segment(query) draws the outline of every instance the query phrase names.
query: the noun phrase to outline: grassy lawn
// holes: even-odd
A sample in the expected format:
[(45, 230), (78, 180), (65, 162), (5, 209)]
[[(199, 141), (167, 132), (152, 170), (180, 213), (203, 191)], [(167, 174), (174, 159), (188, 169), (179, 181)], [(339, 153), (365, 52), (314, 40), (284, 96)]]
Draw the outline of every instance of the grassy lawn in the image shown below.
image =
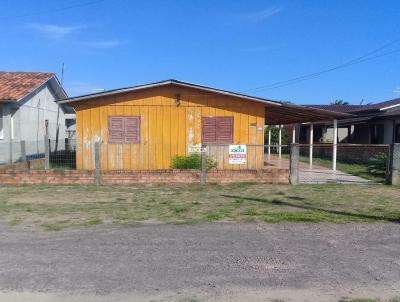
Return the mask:
[(39, 226), (49, 230), (56, 230), (71, 226), (86, 225), (94, 225), (104, 223), (131, 224), (148, 223), (191, 223), (221, 221), (258, 222), (274, 223), (285, 222), (331, 222), (335, 223), (358, 222), (400, 222), (400, 188), (381, 185), (369, 186), (337, 185), (304, 185), (296, 186), (253, 184), (210, 185), (203, 187), (196, 185), (174, 186), (132, 186), (128, 187), (110, 186), (97, 187), (93, 186), (34, 186), (0, 187), (0, 220), (13, 224), (19, 224)]
[[(365, 179), (372, 180), (378, 182), (385, 182), (385, 175), (373, 174), (369, 171), (366, 164), (348, 163), (337, 161), (337, 170), (353, 175), (361, 177)], [(332, 160), (324, 158), (320, 158), (313, 156), (313, 164), (319, 166), (325, 167), (331, 169), (332, 169)], [(309, 156), (300, 156), (298, 161), (305, 163), (309, 163)], [(289, 159), (289, 154), (282, 154), (282, 157)]]
[[(346, 163), (337, 161), (337, 170), (350, 174), (361, 177), (365, 179), (373, 180), (379, 182), (383, 182), (386, 175), (379, 175), (373, 174), (368, 171), (367, 165), (363, 164), (351, 163)], [(313, 157), (313, 164), (328, 168), (332, 168), (332, 160)], [(299, 160), (302, 162), (309, 162), (309, 157), (304, 156), (300, 156)]]

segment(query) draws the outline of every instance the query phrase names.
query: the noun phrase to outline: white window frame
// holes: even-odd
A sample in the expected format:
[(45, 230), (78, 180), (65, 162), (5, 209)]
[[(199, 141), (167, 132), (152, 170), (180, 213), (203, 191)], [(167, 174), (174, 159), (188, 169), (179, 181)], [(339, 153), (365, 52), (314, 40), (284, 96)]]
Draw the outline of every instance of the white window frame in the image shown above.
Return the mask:
[(14, 140), (15, 138), (15, 118), (14, 118), (17, 113), (17, 109), (11, 108), (10, 111), (10, 135), (11, 140)]
[(1, 119), (0, 128), (0, 138), (1, 140), (4, 139), (4, 108), (0, 106), (0, 121)]
[(14, 140), (14, 118), (12, 112), (10, 112), (10, 126), (11, 136), (11, 140)]

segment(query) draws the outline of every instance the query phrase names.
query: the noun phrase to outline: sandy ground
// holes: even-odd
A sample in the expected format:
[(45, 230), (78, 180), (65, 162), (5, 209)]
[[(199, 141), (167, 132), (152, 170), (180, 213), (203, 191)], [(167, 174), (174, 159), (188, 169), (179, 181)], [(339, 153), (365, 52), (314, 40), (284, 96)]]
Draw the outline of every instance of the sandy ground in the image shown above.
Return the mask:
[(197, 225), (154, 225), (135, 227), (102, 226), (53, 232), (47, 232), (0, 225), (0, 301), (193, 301), (272, 301), (277, 298), (286, 301), (337, 301), (343, 297), (387, 297), (400, 296), (400, 224), (252, 224), (216, 223)]

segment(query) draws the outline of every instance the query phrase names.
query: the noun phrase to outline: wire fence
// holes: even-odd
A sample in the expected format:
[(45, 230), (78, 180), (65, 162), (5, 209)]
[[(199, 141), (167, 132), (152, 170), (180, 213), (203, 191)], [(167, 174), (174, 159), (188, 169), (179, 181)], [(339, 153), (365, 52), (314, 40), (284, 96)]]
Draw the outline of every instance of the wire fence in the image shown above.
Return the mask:
[(26, 164), (29, 169), (76, 169), (76, 141), (74, 140), (65, 139), (56, 141), (57, 140), (23, 141), (0, 142), (0, 167), (3, 166), (12, 167), (18, 164)]
[[(211, 144), (196, 146), (188, 145), (186, 149), (173, 152), (164, 146), (156, 144), (150, 147), (146, 147), (142, 144), (122, 144), (100, 143), (96, 161), (95, 143), (91, 142), (79, 143), (75, 140), (68, 140), (28, 141), (6, 143), (0, 141), (0, 166), (10, 166), (21, 163), (26, 163), (28, 169), (68, 169), (89, 170), (112, 171), (119, 173), (130, 171), (185, 169), (194, 169), (201, 170), (205, 173), (211, 170), (263, 170), (276, 168), (289, 170), (291, 145), (272, 144), (268, 145), (245, 145)], [(300, 182), (313, 183), (347, 180), (356, 181), (364, 180), (378, 182), (383, 182), (389, 174), (390, 145), (382, 145), (329, 144), (299, 144), (299, 160)]]
[(76, 169), (76, 149), (77, 145), (75, 140), (70, 140), (66, 139), (66, 140), (62, 142), (58, 142), (54, 140), (49, 140), (49, 169)]
[(301, 177), (302, 182), (308, 183), (331, 182), (329, 181), (340, 182), (364, 182), (384, 182), (389, 175), (390, 145), (358, 144), (338, 144), (335, 146), (332, 144), (301, 144), (299, 147), (300, 158), (299, 156)]
[(224, 170), (254, 170), (265, 169), (274, 166), (281, 168), (288, 168), (289, 164), (288, 162), (290, 151), (290, 145), (240, 145), (218, 144), (209, 144), (204, 146), (205, 153), (208, 161), (208, 169), (212, 168)]

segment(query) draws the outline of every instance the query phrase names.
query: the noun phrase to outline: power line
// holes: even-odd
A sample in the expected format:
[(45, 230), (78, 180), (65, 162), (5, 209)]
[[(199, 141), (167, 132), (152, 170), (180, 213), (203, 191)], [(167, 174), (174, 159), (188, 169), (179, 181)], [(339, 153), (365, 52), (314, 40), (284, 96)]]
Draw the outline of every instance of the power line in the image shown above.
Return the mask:
[(345, 68), (354, 65), (373, 60), (382, 57), (395, 53), (400, 52), (400, 49), (398, 49), (393, 51), (361, 60), (336, 66), (322, 71), (310, 74), (289, 80), (285, 81), (283, 81), (272, 84), (255, 89), (247, 90), (245, 91), (264, 90), (273, 89), (282, 87), (294, 84), (310, 79), (317, 77), (320, 75), (336, 70)]
[(87, 6), (95, 4), (106, 1), (104, 0), (93, 0), (95, 1), (90, 1), (88, 2), (71, 5), (58, 8), (54, 9), (45, 10), (28, 13), (18, 15), (10, 16), (0, 16), (0, 20), (6, 20), (10, 19), (19, 18), (37, 15), (53, 13), (72, 9), (80, 7)]
[(341, 64), (316, 72), (304, 75), (290, 79), (269, 84), (270, 85), (265, 85), (242, 91), (241, 92), (257, 91), (273, 89), (283, 87), (314, 78), (323, 74), (336, 70), (341, 69), (375, 59), (395, 53), (400, 52), (400, 49), (384, 53), (377, 55), (371, 57), (371, 55), (377, 53), (386, 48), (400, 41), (400, 38), (398, 38), (375, 49), (359, 57), (353, 59)]

